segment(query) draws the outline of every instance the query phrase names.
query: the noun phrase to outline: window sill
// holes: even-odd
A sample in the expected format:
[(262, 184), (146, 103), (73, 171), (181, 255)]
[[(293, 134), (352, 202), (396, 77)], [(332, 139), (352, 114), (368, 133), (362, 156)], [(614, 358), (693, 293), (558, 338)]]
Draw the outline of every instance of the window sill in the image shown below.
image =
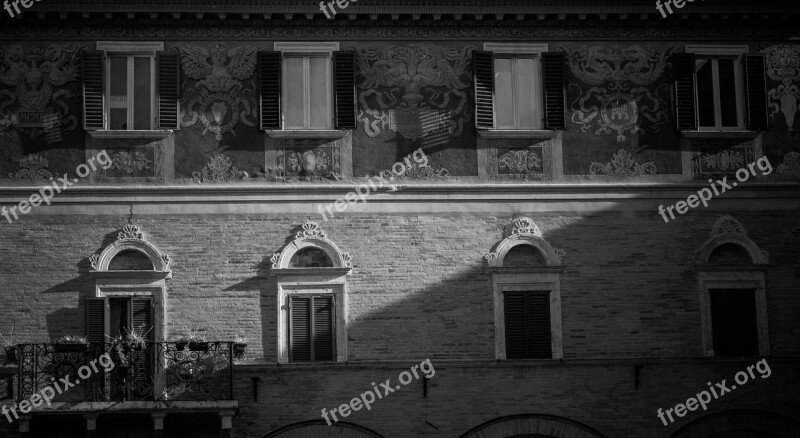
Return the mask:
[(351, 272), (352, 268), (348, 267), (344, 268), (328, 267), (330, 268), (277, 268), (270, 271), (270, 276), (342, 276), (347, 275)]
[(102, 271), (92, 270), (88, 272), (89, 277), (101, 279), (126, 279), (133, 278), (153, 280), (158, 280), (172, 278), (172, 271), (136, 270), (122, 270)]
[(479, 135), (485, 138), (535, 138), (548, 139), (556, 137), (560, 131), (554, 130), (478, 130)]
[(697, 130), (695, 131), (682, 131), (682, 135), (686, 138), (693, 139), (755, 139), (760, 133), (760, 131), (740, 130)]
[(111, 138), (132, 138), (139, 139), (144, 138), (161, 139), (166, 138), (173, 134), (174, 130), (91, 130), (86, 131), (91, 137), (104, 139)]
[(348, 130), (269, 130), (265, 131), (267, 135), (273, 138), (330, 138), (337, 139), (345, 137), (350, 131)]

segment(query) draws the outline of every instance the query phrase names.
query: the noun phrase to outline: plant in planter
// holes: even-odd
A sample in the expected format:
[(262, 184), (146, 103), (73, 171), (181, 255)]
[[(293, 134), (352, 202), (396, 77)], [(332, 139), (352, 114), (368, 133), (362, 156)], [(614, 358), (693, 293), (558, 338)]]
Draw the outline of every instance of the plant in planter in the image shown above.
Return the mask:
[(53, 344), (55, 352), (80, 352), (87, 351), (89, 344), (87, 339), (82, 336), (76, 336), (66, 335), (53, 340)]
[(129, 330), (125, 328), (124, 333), (112, 338), (108, 346), (107, 350), (110, 355), (117, 366), (121, 368), (126, 368), (130, 366), (130, 361), (131, 353), (144, 350), (149, 342), (147, 338), (150, 329), (145, 331), (144, 326)]
[(235, 359), (241, 359), (243, 356), (246, 350), (248, 338), (244, 337), (238, 334), (234, 339), (232, 349), (233, 355)]
[(17, 347), (14, 341), (14, 327), (12, 323), (11, 333), (8, 339), (0, 333), (0, 338), (4, 346), (6, 357), (9, 362), (15, 362), (18, 360)]
[(201, 332), (199, 328), (193, 329), (189, 329), (188, 327), (184, 327), (185, 333), (175, 340), (177, 350), (183, 350), (187, 348), (191, 351), (208, 351), (208, 343), (206, 340), (205, 334)]

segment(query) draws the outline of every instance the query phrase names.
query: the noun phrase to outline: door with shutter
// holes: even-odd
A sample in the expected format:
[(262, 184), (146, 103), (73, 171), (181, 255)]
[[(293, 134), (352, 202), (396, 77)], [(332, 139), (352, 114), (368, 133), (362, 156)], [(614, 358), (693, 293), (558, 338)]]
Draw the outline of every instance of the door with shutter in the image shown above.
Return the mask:
[[(107, 298), (93, 298), (86, 298), (85, 308), (86, 326), (86, 335), (87, 339), (92, 345), (93, 359), (97, 359), (105, 350), (104, 346), (108, 342), (109, 326), (109, 302)], [(92, 374), (87, 381), (87, 391), (91, 399), (97, 401), (107, 401), (110, 393), (109, 376), (99, 367), (100, 372)]]
[(134, 400), (140, 400), (148, 398), (153, 394), (154, 378), (154, 361), (156, 349), (154, 345), (154, 323), (153, 300), (150, 296), (136, 296), (130, 298), (130, 317), (131, 325), (129, 329), (144, 333), (147, 340), (147, 347), (140, 351), (131, 351), (131, 366), (127, 383), (127, 399)]
[(504, 301), (506, 355), (507, 359), (547, 359), (552, 358), (550, 327), (550, 303), (548, 291), (517, 291), (504, 293)]
[(290, 360), (294, 362), (311, 361), (335, 361), (335, 303), (333, 295), (305, 295), (297, 294), (289, 297), (289, 344)]

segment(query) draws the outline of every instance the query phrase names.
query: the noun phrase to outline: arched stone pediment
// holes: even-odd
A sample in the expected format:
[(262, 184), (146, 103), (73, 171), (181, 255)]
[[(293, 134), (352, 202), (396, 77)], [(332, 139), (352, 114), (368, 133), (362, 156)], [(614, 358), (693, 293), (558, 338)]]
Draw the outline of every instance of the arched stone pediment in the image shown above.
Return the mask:
[(169, 256), (160, 252), (157, 248), (145, 239), (142, 233), (136, 225), (126, 225), (119, 233), (116, 241), (109, 245), (99, 254), (93, 254), (90, 258), (90, 260), (93, 271), (109, 271), (109, 265), (114, 258), (121, 253), (127, 251), (136, 251), (142, 254), (148, 258), (152, 264), (154, 272), (171, 273), (169, 268), (170, 260)]
[(766, 251), (760, 249), (757, 244), (747, 237), (747, 233), (742, 224), (730, 215), (726, 215), (719, 218), (715, 223), (712, 229), (710, 238), (696, 251), (695, 256), (696, 262), (702, 264), (709, 264), (712, 253), (721, 246), (727, 244), (734, 244), (739, 246), (745, 250), (749, 255), (753, 265), (764, 265), (768, 263), (768, 255)]
[(272, 265), (272, 270), (285, 269), (292, 269), (290, 263), (293, 256), (300, 250), (311, 247), (320, 249), (326, 254), (333, 264), (333, 268), (352, 268), (352, 260), (350, 255), (341, 251), (333, 242), (328, 239), (325, 233), (316, 222), (306, 221), (302, 226), (302, 231), (297, 232), (295, 239), (283, 248), (281, 252), (273, 254), (270, 260)]
[(490, 268), (502, 268), (506, 256), (510, 250), (519, 245), (526, 245), (531, 246), (540, 252), (544, 258), (547, 266), (561, 266), (562, 258), (566, 255), (563, 251), (553, 248), (542, 236), (541, 231), (531, 218), (523, 217), (514, 221), (511, 225), (511, 231), (507, 233), (505, 238), (496, 244), (491, 252), (485, 255), (487, 261)]

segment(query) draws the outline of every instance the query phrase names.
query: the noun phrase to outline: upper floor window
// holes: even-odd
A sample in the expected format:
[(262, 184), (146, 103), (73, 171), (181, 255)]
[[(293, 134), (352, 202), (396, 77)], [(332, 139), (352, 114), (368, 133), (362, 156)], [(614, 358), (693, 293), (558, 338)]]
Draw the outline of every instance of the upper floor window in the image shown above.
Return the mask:
[(521, 130), (564, 129), (564, 105), (563, 74), (564, 58), (562, 53), (547, 53), (547, 44), (505, 43), (486, 43), (483, 51), (473, 52), (473, 63), (475, 75), (476, 124), (479, 129), (502, 130)]
[(159, 42), (97, 42), (97, 50), (82, 52), (83, 105), (84, 128), (88, 131), (148, 131), (156, 129), (178, 129), (179, 99), (179, 56), (177, 52), (164, 52), (164, 44)]
[[(261, 89), (260, 103), (261, 129), (267, 130), (276, 135), (287, 135), (272, 130), (301, 131), (330, 131), (336, 129), (354, 129), (356, 121), (355, 76), (355, 53), (351, 51), (339, 51), (339, 43), (311, 42), (275, 42), (275, 52), (259, 52), (259, 70)], [(328, 137), (335, 134), (327, 132)]]
[(733, 131), (766, 129), (767, 121), (766, 114), (767, 110), (764, 56), (759, 54), (748, 54), (749, 46), (703, 45), (686, 45), (686, 52), (673, 54), (671, 60), (673, 76), (675, 81), (675, 112), (678, 128), (682, 130), (718, 131), (725, 130)]

